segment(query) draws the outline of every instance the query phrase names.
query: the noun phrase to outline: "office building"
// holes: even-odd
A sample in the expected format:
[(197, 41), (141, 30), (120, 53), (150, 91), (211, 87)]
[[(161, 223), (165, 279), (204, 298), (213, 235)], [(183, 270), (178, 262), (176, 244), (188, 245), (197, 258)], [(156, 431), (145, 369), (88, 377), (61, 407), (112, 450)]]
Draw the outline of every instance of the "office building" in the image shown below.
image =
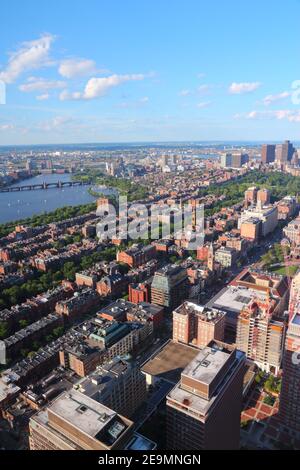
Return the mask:
[(262, 163), (266, 164), (271, 163), (275, 161), (275, 152), (276, 146), (271, 144), (264, 144), (262, 147), (261, 153), (261, 157)]
[(176, 265), (169, 264), (156, 272), (151, 285), (151, 302), (155, 304), (160, 305), (166, 308), (166, 310), (171, 311), (179, 305), (187, 296), (187, 274), (186, 269)]
[(232, 166), (232, 154), (228, 153), (221, 155), (221, 167), (226, 168), (231, 168)]
[(172, 450), (196, 450), (239, 449), (240, 429), (240, 417), (242, 402), (242, 394), (245, 359), (244, 353), (235, 349), (230, 349), (217, 344), (202, 349), (181, 374), (181, 381), (167, 394), (167, 449)]

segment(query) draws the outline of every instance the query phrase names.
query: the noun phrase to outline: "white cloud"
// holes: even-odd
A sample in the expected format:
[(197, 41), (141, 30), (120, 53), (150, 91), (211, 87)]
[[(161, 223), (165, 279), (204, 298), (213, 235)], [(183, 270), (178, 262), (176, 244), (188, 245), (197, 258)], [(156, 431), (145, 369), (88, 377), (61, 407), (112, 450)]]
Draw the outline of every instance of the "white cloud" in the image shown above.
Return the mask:
[(149, 101), (149, 97), (145, 96), (145, 97), (140, 98), (139, 102), (142, 103), (148, 103)]
[(48, 99), (49, 99), (50, 96), (49, 93), (44, 93), (46, 94), (43, 94), (36, 96), (36, 99), (40, 101), (44, 101)]
[(86, 59), (69, 59), (62, 61), (59, 67), (59, 74), (66, 78), (71, 78), (84, 76), (91, 75), (97, 73), (96, 63), (92, 60)]
[(201, 85), (197, 88), (197, 91), (202, 94), (204, 94), (208, 92), (212, 86), (208, 84), (203, 84)]
[(12, 129), (14, 129), (14, 125), (10, 124), (2, 124), (4, 125), (0, 125), (0, 131), (14, 130)]
[(55, 116), (55, 117), (47, 121), (45, 121), (37, 125), (36, 127), (38, 130), (47, 131), (61, 130), (67, 126), (68, 126), (74, 122), (74, 121), (71, 117), (65, 116)]
[(267, 106), (273, 103), (278, 101), (283, 100), (291, 96), (291, 93), (286, 91), (283, 92), (278, 94), (270, 94), (265, 97), (262, 101), (265, 106)]
[(179, 92), (179, 96), (188, 96), (192, 94), (191, 90), (187, 89), (183, 89)]
[(209, 101), (205, 102), (201, 102), (197, 104), (197, 106), (200, 110), (201, 109), (205, 108), (211, 105), (211, 102)]
[(232, 94), (241, 94), (250, 93), (258, 89), (261, 85), (261, 83), (259, 82), (246, 82), (238, 83), (234, 82), (230, 85), (229, 89), (229, 93)]
[(252, 111), (248, 113), (236, 114), (234, 119), (240, 119), (259, 120), (266, 119), (287, 120), (290, 122), (300, 122), (300, 111), (287, 110), (283, 109), (284, 110), (264, 111)]
[(42, 91), (46, 91), (52, 89), (56, 89), (63, 88), (67, 85), (65, 81), (55, 80), (49, 80), (41, 78), (29, 77), (26, 83), (19, 86), (19, 89), (24, 92)]
[(137, 81), (145, 79), (145, 75), (141, 74), (133, 74), (119, 75), (115, 74), (110, 76), (101, 78), (91, 78), (87, 83), (83, 92), (70, 92), (67, 90), (61, 91), (60, 98), (62, 101), (67, 100), (81, 100), (79, 99), (88, 100), (93, 99), (104, 96), (111, 88), (116, 87), (126, 82), (131, 81)]
[(8, 64), (6, 68), (0, 72), (0, 79), (7, 83), (12, 83), (18, 79), (21, 74), (27, 71), (39, 68), (44, 66), (49, 65), (49, 53), (51, 45), (54, 39), (54, 36), (47, 34), (36, 40), (22, 43), (21, 47), (15, 52), (10, 54)]

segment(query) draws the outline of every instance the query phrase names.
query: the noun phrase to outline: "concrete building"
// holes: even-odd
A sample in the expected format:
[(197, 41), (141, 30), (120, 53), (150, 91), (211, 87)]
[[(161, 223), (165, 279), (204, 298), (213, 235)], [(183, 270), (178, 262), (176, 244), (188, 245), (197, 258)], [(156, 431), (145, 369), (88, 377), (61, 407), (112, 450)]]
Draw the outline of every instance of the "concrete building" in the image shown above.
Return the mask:
[(203, 349), (198, 354), (182, 372), (180, 381), (169, 393), (167, 397), (167, 449), (172, 450), (196, 450), (239, 449), (240, 427), (240, 417), (242, 402), (242, 394), (245, 359), (245, 354), (235, 349), (230, 350), (220, 346), (215, 345)]
[(112, 450), (123, 449), (128, 440), (132, 437), (133, 429), (133, 422), (98, 402), (76, 390), (72, 390), (59, 396), (49, 407), (35, 415), (31, 418), (29, 427), (30, 433), (29, 441), (31, 450)]

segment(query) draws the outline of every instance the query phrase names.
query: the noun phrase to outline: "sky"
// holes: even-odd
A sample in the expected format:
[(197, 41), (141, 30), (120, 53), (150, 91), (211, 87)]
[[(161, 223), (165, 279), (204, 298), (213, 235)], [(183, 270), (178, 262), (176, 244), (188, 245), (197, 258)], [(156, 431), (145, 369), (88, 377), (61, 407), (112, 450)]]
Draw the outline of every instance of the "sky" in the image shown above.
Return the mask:
[(300, 0), (273, 1), (197, 0), (46, 0), (42, 2), (38, 0), (11, 1), (1, 3), (0, 54), (0, 109), (0, 145), (103, 142), (217, 141), (230, 140), (278, 141), (288, 139), (300, 141), (300, 36), (299, 32)]

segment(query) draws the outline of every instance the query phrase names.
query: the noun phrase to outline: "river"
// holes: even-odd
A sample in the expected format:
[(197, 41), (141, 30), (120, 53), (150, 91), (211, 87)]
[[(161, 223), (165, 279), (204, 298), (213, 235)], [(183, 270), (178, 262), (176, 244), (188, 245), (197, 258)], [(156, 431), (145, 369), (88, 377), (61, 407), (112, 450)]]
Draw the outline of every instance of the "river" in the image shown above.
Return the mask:
[[(35, 190), (19, 192), (5, 193), (0, 193), (0, 223), (8, 222), (30, 217), (34, 215), (52, 211), (60, 207), (83, 204), (92, 202), (96, 199), (88, 193), (89, 186), (74, 186), (76, 187), (53, 188), (45, 190)], [(11, 186), (18, 186), (30, 184), (40, 184), (45, 181), (47, 183), (60, 181), (63, 182), (70, 181), (71, 175), (66, 173), (64, 174), (46, 174), (33, 177)]]

